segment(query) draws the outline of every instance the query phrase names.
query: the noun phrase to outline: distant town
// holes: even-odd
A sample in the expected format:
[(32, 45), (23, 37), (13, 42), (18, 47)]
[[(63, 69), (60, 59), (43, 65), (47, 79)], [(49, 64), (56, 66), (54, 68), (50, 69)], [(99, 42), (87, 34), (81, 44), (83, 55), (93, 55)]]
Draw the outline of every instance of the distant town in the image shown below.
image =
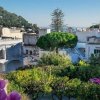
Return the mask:
[[(1, 24), (0, 31), (0, 72), (9, 72), (17, 69), (20, 67), (22, 67), (36, 65), (38, 61), (41, 57), (43, 53), (48, 52), (44, 50), (37, 47), (36, 43), (38, 39), (38, 38), (42, 36), (50, 33), (53, 31), (52, 27), (48, 28), (44, 27), (44, 28), (39, 27), (37, 28), (36, 24), (35, 26), (35, 30), (32, 29), (32, 25), (28, 23), (28, 25), (31, 25), (31, 27), (28, 27), (26, 31), (24, 27), (20, 28), (16, 27), (11, 27), (9, 28), (4, 25), (4, 28)], [(64, 25), (62, 29), (58, 31), (60, 31), (76, 35), (78, 37), (78, 41), (76, 46), (73, 49), (69, 48), (59, 48), (59, 53), (66, 55), (68, 55), (73, 63), (77, 63), (81, 60), (88, 61), (91, 56), (91, 54), (100, 54), (100, 27), (95, 25), (89, 28), (77, 28), (69, 27)], [(10, 16), (13, 16), (11, 13)], [(3, 8), (0, 9), (3, 10)]]
[[(22, 32), (21, 29), (19, 29), (15, 27), (11, 28), (1, 27), (0, 30), (0, 72), (7, 72), (18, 69), (18, 67), (33, 65), (37, 65), (36, 64), (38, 60), (41, 56), (43, 52), (47, 52), (42, 50), (36, 46), (37, 39), (41, 36), (47, 34), (48, 34), (52, 31), (48, 28), (39, 28), (39, 32), (38, 33), (30, 32)], [(92, 53), (93, 54), (100, 54), (100, 30), (96, 28), (89, 29), (87, 28), (79, 28), (75, 30), (74, 30), (70, 28), (65, 31), (66, 32), (71, 32), (69, 33), (77, 35), (78, 39), (78, 42), (76, 46), (73, 50), (69, 48), (65, 48), (61, 49), (59, 47), (59, 52), (62, 54), (69, 55), (69, 56), (74, 64), (80, 60), (88, 61)]]

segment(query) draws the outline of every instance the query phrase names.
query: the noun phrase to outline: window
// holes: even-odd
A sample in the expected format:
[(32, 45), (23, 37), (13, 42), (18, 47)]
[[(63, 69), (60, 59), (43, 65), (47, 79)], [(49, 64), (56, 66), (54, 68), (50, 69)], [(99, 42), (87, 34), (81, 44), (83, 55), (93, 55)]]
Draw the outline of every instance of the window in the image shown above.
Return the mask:
[(3, 53), (7, 52), (3, 50), (3, 49), (1, 50), (0, 51), (0, 59), (4, 59), (4, 55), (6, 54)]
[(32, 51), (30, 49), (30, 55), (32, 55)]
[(94, 54), (100, 54), (100, 50), (96, 49), (94, 49)]
[(26, 54), (28, 54), (28, 50), (26, 50)]

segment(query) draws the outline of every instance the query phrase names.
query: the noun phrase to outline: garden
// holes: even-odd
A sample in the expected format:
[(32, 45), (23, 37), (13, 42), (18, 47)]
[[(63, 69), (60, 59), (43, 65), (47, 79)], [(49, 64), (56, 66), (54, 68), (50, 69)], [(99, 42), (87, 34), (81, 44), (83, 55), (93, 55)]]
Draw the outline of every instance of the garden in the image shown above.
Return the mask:
[[(56, 53), (51, 53), (47, 54), (44, 54), (41, 58), (39, 62), (38, 66), (33, 66), (29, 68), (21, 68), (16, 71), (6, 74), (2, 75), (3, 78), (8, 80), (9, 81), (7, 91), (9, 93), (13, 91), (17, 91), (21, 96), (21, 100), (100, 100), (100, 67), (99, 65), (95, 66), (90, 64), (83, 61), (80, 61), (78, 64), (74, 65), (71, 62), (69, 58)], [(48, 98), (46, 99), (41, 99), (43, 98)]]
[[(7, 93), (7, 94), (4, 92), (6, 94), (7, 98), (11, 98), (14, 96), (20, 99), (3, 99), (6, 100), (100, 100), (100, 61), (99, 63), (100, 57), (98, 56), (94, 56), (92, 55), (89, 62), (85, 62), (80, 60), (77, 64), (73, 64), (68, 56), (61, 55), (58, 53), (58, 49), (64, 47), (70, 48), (74, 48), (76, 45), (78, 40), (76, 36), (74, 34), (66, 33), (61, 34), (63, 33), (53, 32), (55, 33), (46, 34), (45, 36), (41, 36), (38, 40), (37, 42), (37, 46), (45, 50), (51, 51), (49, 53), (45, 54), (42, 55), (38, 62), (38, 64), (37, 66), (25, 67), (20, 68), (15, 71), (5, 74), (1, 74), (0, 77), (5, 80), (8, 80)], [(5, 90), (1, 88), (0, 91)], [(0, 82), (1, 86), (2, 88), (2, 84)], [(0, 99), (0, 100), (4, 100), (2, 99)], [(1, 91), (1, 93), (0, 96), (2, 93)], [(7, 95), (8, 93), (8, 97)]]

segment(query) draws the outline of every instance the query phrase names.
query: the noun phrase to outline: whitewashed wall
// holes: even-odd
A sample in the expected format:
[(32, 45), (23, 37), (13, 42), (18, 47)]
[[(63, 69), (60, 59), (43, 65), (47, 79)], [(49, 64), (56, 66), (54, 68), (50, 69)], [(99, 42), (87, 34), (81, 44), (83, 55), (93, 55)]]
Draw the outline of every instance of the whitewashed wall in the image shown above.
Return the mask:
[(8, 28), (3, 28), (2, 31), (2, 36), (5, 37), (20, 38), (21, 39), (23, 35), (22, 31), (21, 33), (20, 30), (12, 30)]
[(37, 39), (37, 35), (34, 33), (27, 33), (23, 34), (23, 41), (25, 45), (36, 45)]
[(76, 32), (76, 34), (78, 38), (79, 41), (77, 42), (87, 42), (87, 37), (95, 36), (100, 37), (100, 32), (96, 31), (85, 31), (81, 32)]
[(100, 44), (87, 44), (86, 47), (86, 59), (88, 60), (91, 56), (91, 54), (94, 54), (94, 49), (100, 49)]
[(49, 29), (39, 29), (39, 37), (47, 34), (51, 32), (51, 30)]

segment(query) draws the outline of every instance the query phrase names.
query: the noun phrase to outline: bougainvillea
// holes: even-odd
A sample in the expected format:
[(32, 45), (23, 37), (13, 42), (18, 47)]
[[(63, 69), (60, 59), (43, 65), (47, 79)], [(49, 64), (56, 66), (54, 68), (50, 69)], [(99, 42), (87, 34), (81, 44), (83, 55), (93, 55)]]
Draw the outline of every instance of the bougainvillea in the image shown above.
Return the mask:
[(6, 80), (0, 80), (0, 100), (21, 100), (21, 98), (20, 94), (14, 91), (12, 92), (8, 95), (7, 94), (5, 90), (5, 89), (7, 82)]
[(96, 84), (100, 84), (100, 78), (91, 78), (89, 81)]

